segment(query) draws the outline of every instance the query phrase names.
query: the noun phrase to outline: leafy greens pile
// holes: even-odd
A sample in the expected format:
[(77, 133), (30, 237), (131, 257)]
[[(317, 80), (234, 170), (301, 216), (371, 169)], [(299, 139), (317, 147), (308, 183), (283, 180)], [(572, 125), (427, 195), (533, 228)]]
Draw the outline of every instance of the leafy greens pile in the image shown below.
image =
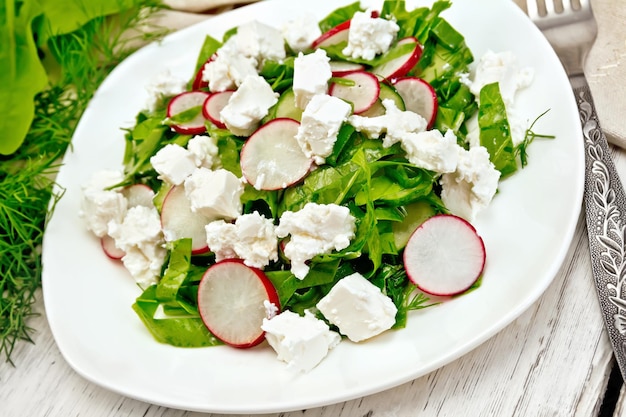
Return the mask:
[[(359, 271), (393, 300), (398, 309), (395, 328), (406, 326), (407, 311), (427, 307), (428, 299), (410, 284), (402, 265), (401, 246), (396, 237), (411, 209), (426, 217), (446, 210), (438, 195), (438, 176), (408, 163), (399, 143), (385, 149), (380, 140), (371, 140), (347, 124), (343, 124), (331, 155), (326, 158), (326, 163), (310, 173), (301, 184), (277, 191), (263, 191), (246, 184), (242, 200), (244, 213), (258, 212), (268, 218), (278, 218), (286, 211), (297, 211), (308, 202), (346, 205), (357, 221), (356, 235), (348, 248), (338, 252), (314, 257), (307, 276), (301, 281), (289, 271), (287, 258), (271, 264), (264, 271), (277, 290), (282, 308), (300, 313), (316, 304), (339, 279)], [(459, 139), (459, 144), (465, 146), (466, 128), (465, 121), (478, 112), (481, 133), (491, 138), (485, 143), (496, 167), (505, 177), (516, 171), (522, 148), (513, 145), (504, 107), (497, 83), (486, 89), (479, 106), (469, 87), (460, 80), (460, 73), (467, 73), (474, 58), (463, 37), (439, 14), (452, 5), (446, 0), (439, 0), (431, 6), (407, 11), (405, 1), (384, 1), (381, 16), (393, 15), (401, 29), (398, 38), (415, 36), (424, 47), (419, 63), (410, 73), (427, 81), (436, 89), (439, 105), (435, 127), (441, 131), (453, 130)], [(196, 304), (197, 287), (207, 266), (215, 262), (213, 254), (192, 255), (190, 238), (170, 243), (161, 281), (145, 289), (132, 307), (156, 339), (177, 346), (208, 346), (221, 343), (209, 333), (199, 317)], [(158, 211), (172, 186), (159, 180), (149, 158), (169, 143), (185, 147), (192, 136), (176, 133), (164, 123), (168, 96), (163, 101), (154, 112), (142, 111), (137, 115), (135, 126), (126, 132), (125, 181), (119, 186), (140, 183), (148, 184), (156, 193), (155, 204)], [(207, 121), (207, 134), (216, 139), (222, 167), (241, 177), (239, 154), (245, 140)], [(280, 62), (266, 60), (260, 73), (278, 94), (288, 93), (293, 83), (294, 55)], [(333, 11), (319, 23), (323, 33), (348, 19), (361, 9), (359, 1)], [(196, 72), (237, 29), (224, 33), (222, 41), (207, 35), (196, 62)], [(346, 42), (324, 48), (331, 59), (362, 62), (342, 54)], [(400, 47), (363, 63), (373, 66), (407, 52)], [(185, 118), (192, 119), (201, 111), (200, 107), (185, 112)], [(275, 118), (271, 108), (265, 121)]]

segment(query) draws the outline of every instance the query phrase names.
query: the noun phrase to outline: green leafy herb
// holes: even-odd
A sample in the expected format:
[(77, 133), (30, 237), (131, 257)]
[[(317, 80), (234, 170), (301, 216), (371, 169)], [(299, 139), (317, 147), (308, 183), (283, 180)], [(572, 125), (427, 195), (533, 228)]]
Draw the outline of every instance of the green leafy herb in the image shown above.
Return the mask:
[(535, 119), (527, 129), (525, 133), (525, 138), (521, 143), (517, 145), (515, 152), (519, 156), (522, 168), (528, 164), (527, 148), (534, 140), (536, 138), (550, 139), (554, 139), (555, 135), (538, 134), (533, 131), (534, 126), (539, 119), (548, 113), (549, 110), (546, 110)]
[(153, 0), (91, 1), (50, 1), (42, 2), (3, 2), (0, 6), (0, 81), (5, 87), (0, 90), (0, 107), (4, 115), (0, 120), (3, 135), (0, 141), (0, 181), (0, 355), (11, 361), (11, 353), (19, 340), (30, 340), (31, 329), (27, 320), (33, 313), (32, 305), (41, 282), (41, 246), (46, 219), (64, 191), (55, 187), (53, 179), (58, 169), (60, 159), (69, 145), (76, 124), (96, 89), (112, 68), (144, 42), (162, 37), (165, 32), (159, 28), (146, 27), (146, 32), (136, 33), (130, 31), (161, 7)]

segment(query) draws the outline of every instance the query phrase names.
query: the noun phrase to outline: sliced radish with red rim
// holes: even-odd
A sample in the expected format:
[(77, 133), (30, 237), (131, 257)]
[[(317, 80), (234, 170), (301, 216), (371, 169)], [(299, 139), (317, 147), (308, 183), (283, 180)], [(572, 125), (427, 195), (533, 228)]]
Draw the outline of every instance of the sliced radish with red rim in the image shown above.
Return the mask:
[(206, 60), (204, 64), (202, 64), (196, 73), (194, 77), (194, 79), (192, 83), (192, 90), (197, 91), (195, 90), (200, 90), (206, 88), (208, 88), (208, 82), (203, 80), (203, 73), (205, 65), (210, 62), (214, 60), (217, 54), (213, 54), (210, 58)]
[(408, 49), (409, 51), (396, 58), (392, 59), (372, 68), (371, 72), (381, 78), (393, 81), (396, 78), (404, 76), (410, 72), (418, 63), (422, 53), (422, 46), (415, 37), (408, 37), (400, 40), (395, 45), (388, 53), (393, 53), (394, 49), (401, 47), (405, 49), (405, 45), (410, 44), (414, 47)]
[(311, 45), (312, 49), (315, 49), (329, 46), (348, 41), (349, 30), (350, 26), (350, 20), (343, 22), (332, 28), (318, 37)]
[(205, 118), (209, 120), (219, 128), (222, 129), (226, 129), (226, 126), (221, 120), (220, 114), (222, 110), (227, 104), (234, 91), (229, 90), (227, 91), (213, 93), (208, 96), (203, 105), (203, 109), (202, 111)]
[(209, 249), (206, 240), (206, 234), (205, 227), (210, 221), (207, 217), (195, 212), (191, 211), (191, 204), (184, 191), (184, 186), (181, 185), (172, 187), (164, 198), (161, 211), (161, 224), (166, 241), (173, 241), (184, 238), (190, 238), (192, 241), (192, 253), (197, 254), (206, 253)]
[(127, 206), (129, 208), (137, 206), (154, 207), (153, 199), (155, 195), (154, 191), (148, 186), (144, 184), (138, 183), (126, 187), (121, 191), (124, 196), (128, 201)]
[(201, 91), (188, 91), (177, 95), (170, 100), (167, 110), (167, 117), (175, 119), (185, 112), (192, 111), (197, 108), (197, 111), (191, 119), (186, 121), (172, 124), (171, 127), (177, 132), (183, 134), (199, 134), (206, 131), (205, 122), (206, 120), (203, 114), (202, 109), (203, 105), (209, 94)]
[(101, 238), (101, 246), (105, 254), (110, 258), (114, 260), (120, 260), (125, 256), (125, 252), (121, 249), (117, 247), (115, 243), (115, 239), (108, 235), (106, 235)]
[(275, 190), (288, 187), (300, 181), (309, 173), (312, 163), (312, 159), (306, 156), (295, 137), (300, 123), (292, 119), (286, 118), (277, 118), (262, 126), (250, 136), (242, 148), (240, 155), (240, 161), (243, 177), (255, 188), (265, 190)]
[(280, 309), (279, 299), (276, 290), (271, 282), (261, 270), (246, 265), (239, 259), (227, 259), (212, 265), (204, 274), (198, 287), (198, 307), (199, 313), (205, 325), (213, 335), (228, 345), (241, 348), (248, 348), (257, 345), (265, 339), (265, 333), (261, 328), (264, 318), (268, 318), (265, 301), (270, 302)]
[(347, 74), (358, 71), (364, 71), (366, 67), (362, 64), (345, 61), (334, 61), (330, 61), (331, 72), (334, 77), (340, 77)]
[(365, 112), (375, 104), (380, 92), (380, 87), (378, 79), (371, 73), (363, 71), (356, 71), (337, 78), (348, 80), (352, 84), (336, 82), (332, 84), (329, 89), (329, 95), (337, 97), (353, 104), (353, 114), (359, 114)]
[(404, 101), (406, 110), (412, 111), (424, 117), (428, 124), (427, 128), (430, 129), (434, 124), (436, 119), (438, 107), (438, 101), (436, 92), (430, 84), (421, 78), (413, 77), (405, 77), (395, 80), (393, 85)]
[(429, 218), (422, 223), (410, 237), (404, 250), (404, 265), (408, 278), (421, 290), (432, 295), (447, 296), (459, 294), (467, 290), (479, 279), (484, 269), (486, 254), (483, 240), (477, 233), (475, 228), (467, 221), (457, 216), (448, 214), (440, 214)]

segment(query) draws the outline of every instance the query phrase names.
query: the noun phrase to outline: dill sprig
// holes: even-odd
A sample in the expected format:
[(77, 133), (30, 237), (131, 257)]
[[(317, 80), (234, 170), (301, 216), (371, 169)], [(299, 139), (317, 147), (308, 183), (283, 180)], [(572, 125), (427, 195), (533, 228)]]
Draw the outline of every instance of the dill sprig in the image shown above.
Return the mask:
[(150, 27), (147, 23), (152, 15), (163, 7), (155, 0), (139, 0), (137, 5), (113, 17), (97, 17), (73, 32), (51, 38), (42, 54), (48, 54), (59, 73), (48, 89), (35, 96), (35, 115), (27, 136), (18, 150), (10, 156), (0, 156), (0, 357), (5, 356), (7, 361), (12, 363), (11, 355), (18, 341), (32, 341), (31, 334), (35, 330), (28, 325), (28, 320), (34, 315), (33, 304), (36, 300), (36, 292), (41, 284), (41, 248), (46, 221), (56, 203), (62, 196), (62, 190), (55, 186), (54, 179), (79, 119), (99, 85), (114, 67), (140, 46), (148, 42), (162, 38), (167, 32), (162, 28)]
[(528, 162), (527, 149), (530, 144), (537, 138), (554, 139), (556, 135), (539, 134), (533, 131), (534, 126), (537, 122), (540, 119), (550, 111), (546, 110), (536, 118), (526, 130), (524, 140), (518, 144), (515, 150), (516, 155), (519, 155), (522, 168), (526, 166)]

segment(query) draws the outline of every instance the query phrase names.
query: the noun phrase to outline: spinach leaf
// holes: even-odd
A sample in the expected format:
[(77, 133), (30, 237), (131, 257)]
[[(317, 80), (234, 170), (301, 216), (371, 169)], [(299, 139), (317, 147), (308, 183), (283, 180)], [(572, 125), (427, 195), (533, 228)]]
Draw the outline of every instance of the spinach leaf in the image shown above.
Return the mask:
[(517, 170), (516, 152), (511, 135), (510, 126), (506, 116), (506, 112), (505, 105), (501, 96), (498, 82), (485, 85), (481, 90), (479, 98), (480, 104), (478, 111), (478, 121), (480, 132), (480, 144), (488, 150), (492, 162), (501, 173), (502, 177), (509, 175)]

